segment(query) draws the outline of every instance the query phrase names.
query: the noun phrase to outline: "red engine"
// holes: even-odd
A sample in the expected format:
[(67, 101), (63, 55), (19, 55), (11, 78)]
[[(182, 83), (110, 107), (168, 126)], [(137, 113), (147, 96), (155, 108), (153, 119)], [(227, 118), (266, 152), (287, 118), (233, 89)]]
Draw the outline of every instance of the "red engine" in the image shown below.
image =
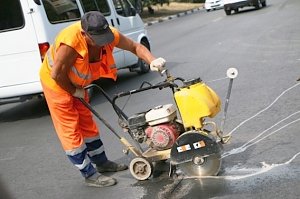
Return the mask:
[(169, 123), (164, 123), (151, 127), (153, 126), (148, 127), (145, 131), (148, 138), (150, 139), (153, 144), (153, 146), (152, 147), (157, 150), (165, 150), (171, 148), (175, 142), (179, 135), (179, 133), (176, 127), (176, 125)]

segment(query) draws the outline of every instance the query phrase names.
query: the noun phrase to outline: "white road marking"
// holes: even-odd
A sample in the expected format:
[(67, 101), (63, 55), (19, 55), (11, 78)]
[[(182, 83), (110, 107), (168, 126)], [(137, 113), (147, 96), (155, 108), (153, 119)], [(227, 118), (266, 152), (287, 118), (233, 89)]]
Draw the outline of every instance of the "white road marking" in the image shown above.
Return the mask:
[(254, 118), (260, 114), (267, 110), (275, 104), (279, 99), (281, 97), (287, 92), (296, 87), (300, 85), (300, 83), (298, 83), (290, 87), (281, 93), (270, 105), (263, 109), (258, 112), (252, 116), (245, 120), (235, 127), (232, 131), (227, 134), (230, 135), (237, 130), (237, 129), (250, 120)]
[[(298, 152), (291, 158), (287, 161), (282, 163), (274, 164), (268, 164), (264, 162), (262, 162), (262, 167), (257, 169), (250, 169), (245, 168), (239, 169), (243, 171), (251, 171), (252, 173), (247, 174), (243, 175), (239, 175), (217, 176), (201, 176), (203, 177), (196, 176), (186, 177), (183, 179), (193, 179), (197, 178), (202, 179), (219, 179), (234, 180), (238, 180), (247, 178), (263, 174), (264, 173), (268, 172), (275, 168), (288, 165), (289, 164), (294, 160), (295, 160), (298, 155), (300, 155), (300, 152)], [(235, 170), (235, 173), (238, 173), (239, 170), (237, 170)], [(252, 172), (253, 171), (255, 172)]]
[(221, 17), (214, 19), (213, 22), (216, 22), (221, 20), (222, 19), (224, 18), (222, 17)]

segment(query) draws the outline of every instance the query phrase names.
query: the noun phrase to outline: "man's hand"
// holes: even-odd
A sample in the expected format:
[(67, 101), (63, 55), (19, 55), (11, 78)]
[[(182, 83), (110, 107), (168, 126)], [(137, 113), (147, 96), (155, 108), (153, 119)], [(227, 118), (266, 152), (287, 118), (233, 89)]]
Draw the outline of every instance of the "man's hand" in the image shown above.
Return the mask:
[(79, 98), (83, 98), (84, 100), (85, 94), (85, 90), (80, 88), (76, 88), (75, 93), (74, 91), (73, 96)]
[(154, 60), (150, 63), (150, 67), (151, 71), (156, 71), (161, 72), (163, 69), (166, 62), (165, 59), (164, 59), (160, 57), (161, 58), (158, 58)]

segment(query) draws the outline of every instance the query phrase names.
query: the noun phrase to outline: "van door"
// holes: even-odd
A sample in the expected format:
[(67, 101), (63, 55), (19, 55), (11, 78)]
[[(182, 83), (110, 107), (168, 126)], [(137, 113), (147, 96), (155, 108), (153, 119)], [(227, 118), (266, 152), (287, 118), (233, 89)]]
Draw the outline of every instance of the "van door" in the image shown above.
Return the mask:
[[(38, 76), (41, 60), (39, 49), (30, 12), (28, 5), (27, 0), (8, 0), (4, 1), (0, 0), (0, 41), (1, 45), (0, 50), (0, 65), (1, 69), (0, 78), (0, 98), (12, 97), (10, 95), (19, 95), (14, 92), (14, 87), (23, 84), (30, 84), (38, 81), (39, 86), (39, 76)], [(26, 94), (26, 89), (24, 89), (21, 94)]]
[[(112, 0), (113, 3), (115, 8), (114, 10), (116, 18), (116, 22), (120, 31), (120, 32), (133, 40), (137, 42), (139, 41), (139, 37), (145, 30), (145, 26), (141, 18), (136, 12), (135, 8), (132, 5), (128, 0)], [(132, 65), (137, 63), (138, 58), (130, 52), (126, 51), (124, 51), (125, 61), (125, 65), (127, 66)]]
[[(84, 12), (94, 11), (97, 10), (101, 12), (106, 18), (110, 25), (118, 29), (120, 28), (116, 22), (116, 19), (114, 10), (110, 3), (109, 4), (108, 0), (80, 0)], [(124, 51), (118, 48), (115, 48), (114, 51), (114, 57), (116, 64), (117, 68), (123, 67), (124, 65)]]

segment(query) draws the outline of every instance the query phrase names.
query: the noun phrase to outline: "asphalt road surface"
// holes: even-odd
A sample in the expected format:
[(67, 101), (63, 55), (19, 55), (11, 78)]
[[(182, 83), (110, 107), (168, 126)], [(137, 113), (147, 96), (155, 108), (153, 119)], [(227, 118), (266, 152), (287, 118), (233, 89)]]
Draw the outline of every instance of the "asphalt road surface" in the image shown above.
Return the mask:
[[(168, 163), (155, 166), (154, 174), (149, 180), (138, 182), (133, 178), (128, 170), (114, 174), (108, 174), (118, 179), (118, 183), (115, 187), (101, 188), (86, 187), (80, 174), (65, 156), (53, 128), (45, 101), (36, 99), (23, 103), (5, 105), (0, 107), (0, 198), (35, 199), (69, 199), (73, 198), (104, 199), (154, 199), (172, 198), (176, 199), (223, 198), (239, 199), (244, 198), (300, 198), (300, 137), (300, 86), (297, 80), (300, 76), (300, 0), (267, 0), (267, 7), (259, 10), (245, 8), (239, 13), (227, 17), (222, 9), (208, 13), (203, 10), (186, 16), (147, 27), (152, 43), (152, 51), (155, 55), (163, 57), (167, 60), (167, 67), (172, 75), (187, 78), (200, 77), (217, 92), (224, 102), (229, 80), (225, 79), (227, 67), (236, 67), (240, 74), (234, 82), (224, 131), (232, 135), (230, 143), (224, 146), (224, 152), (222, 156), (222, 167), (219, 176), (202, 178), (168, 178)], [(173, 102), (171, 94), (168, 90), (157, 90), (136, 95), (119, 101), (120, 105), (125, 106), (124, 111), (130, 115), (140, 111), (145, 111), (158, 105)], [(164, 79), (156, 73), (140, 75), (120, 70), (119, 79), (116, 83), (109, 81), (98, 81), (111, 94), (138, 88), (143, 81), (156, 83)], [(133, 156), (122, 154), (123, 145), (99, 122), (102, 137), (109, 158), (115, 161), (129, 163)], [(98, 111), (118, 130), (117, 118), (110, 105), (103, 96), (96, 93), (92, 101), (92, 106)], [(222, 112), (216, 117), (211, 119), (220, 124)]]

